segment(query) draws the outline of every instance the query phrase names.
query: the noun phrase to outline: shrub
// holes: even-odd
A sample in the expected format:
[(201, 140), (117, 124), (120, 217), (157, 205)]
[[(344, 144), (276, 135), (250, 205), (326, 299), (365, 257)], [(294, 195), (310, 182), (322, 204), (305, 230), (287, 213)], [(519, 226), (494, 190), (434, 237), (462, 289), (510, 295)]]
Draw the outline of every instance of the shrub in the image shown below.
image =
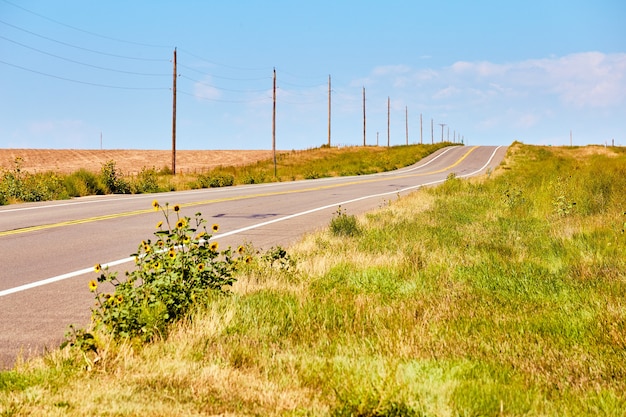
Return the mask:
[(103, 164), (101, 170), (101, 178), (106, 189), (108, 193), (121, 194), (126, 194), (130, 192), (130, 187), (129, 183), (122, 178), (121, 172), (117, 169), (115, 161), (111, 160)]
[[(209, 242), (211, 234), (199, 212), (193, 219), (180, 216), (179, 205), (172, 208), (176, 218), (172, 219), (169, 205), (162, 207), (155, 201), (152, 205), (163, 213), (165, 220), (158, 223), (154, 241), (150, 240), (141, 242), (135, 255), (136, 270), (126, 273), (126, 280), (119, 280), (116, 273), (111, 273), (97, 265), (95, 269), (99, 276), (90, 282), (90, 288), (96, 295), (96, 306), (93, 310), (92, 318), (95, 328), (102, 328), (116, 338), (125, 338), (148, 342), (157, 335), (166, 334), (168, 325), (184, 317), (195, 303), (206, 302), (215, 294), (226, 293), (235, 280), (233, 273), (241, 257), (233, 257), (230, 248), (219, 252), (217, 242)], [(100, 292), (100, 283), (112, 284), (113, 292)], [(213, 224), (211, 232), (218, 231), (218, 226)]]
[(229, 186), (233, 185), (235, 180), (233, 175), (225, 173), (215, 173), (211, 174), (200, 174), (197, 179), (200, 188), (213, 188)]
[(330, 229), (333, 235), (338, 236), (355, 236), (360, 234), (360, 229), (358, 225), (356, 217), (353, 215), (347, 215), (345, 211), (339, 206), (334, 216), (331, 221), (330, 225)]
[(104, 194), (106, 192), (95, 174), (84, 169), (79, 170), (67, 176), (63, 180), (63, 184), (67, 192), (68, 196), (73, 197)]
[(158, 174), (155, 168), (146, 169), (148, 168), (143, 167), (131, 185), (131, 190), (133, 194), (146, 193), (155, 193), (160, 191), (158, 180)]

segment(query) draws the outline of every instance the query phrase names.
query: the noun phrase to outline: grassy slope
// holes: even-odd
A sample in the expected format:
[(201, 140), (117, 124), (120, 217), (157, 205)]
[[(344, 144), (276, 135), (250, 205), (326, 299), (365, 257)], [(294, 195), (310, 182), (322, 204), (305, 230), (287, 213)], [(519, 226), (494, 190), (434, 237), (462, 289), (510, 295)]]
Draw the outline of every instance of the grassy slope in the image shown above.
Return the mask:
[(137, 175), (125, 175), (117, 166), (116, 161), (112, 160), (103, 164), (99, 174), (84, 169), (68, 174), (61, 174), (53, 172), (40, 172), (32, 173), (23, 169), (19, 158), (15, 160), (12, 169), (0, 168), (0, 205), (24, 202), (65, 199), (73, 197), (111, 193), (149, 193), (167, 191), (177, 191), (218, 186), (298, 180), (334, 176), (359, 175), (387, 171), (410, 165), (441, 148), (455, 144), (445, 142), (434, 144), (385, 147), (374, 147), (318, 148), (301, 151), (281, 152), (277, 154), (275, 164), (273, 159), (262, 160), (252, 164), (241, 166), (220, 166), (200, 174), (193, 172), (177, 175), (170, 175), (167, 170), (158, 171), (153, 168), (143, 167)]
[(113, 344), (103, 347), (97, 359), (66, 350), (0, 374), (0, 411), (6, 415), (409, 415), (439, 416), (458, 415), (598, 415), (621, 416), (626, 408), (626, 239), (626, 154), (622, 148), (590, 154), (588, 149), (541, 148), (514, 144), (503, 166), (485, 181), (450, 179), (440, 187), (421, 191), (358, 219), (362, 233), (353, 237), (337, 237), (328, 232), (308, 236), (289, 252), (298, 267), (280, 271), (260, 261), (242, 274), (231, 297), (220, 299), (175, 329), (167, 340), (136, 350)]

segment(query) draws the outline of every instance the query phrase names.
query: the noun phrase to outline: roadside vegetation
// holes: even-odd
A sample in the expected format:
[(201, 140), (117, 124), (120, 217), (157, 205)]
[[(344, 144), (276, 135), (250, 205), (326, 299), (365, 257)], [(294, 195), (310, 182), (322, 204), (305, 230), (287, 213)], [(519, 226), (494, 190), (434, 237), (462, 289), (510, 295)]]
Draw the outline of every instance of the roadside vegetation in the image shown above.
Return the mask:
[[(339, 206), (326, 231), (308, 235), (290, 249), (274, 248), (262, 254), (245, 247), (245, 262), (239, 261), (226, 290), (204, 298), (149, 340), (121, 337), (105, 327), (91, 329), (93, 337), (74, 337), (66, 348), (0, 373), (0, 416), (37, 415), (120, 415), (415, 416), (623, 416), (626, 409), (626, 154), (626, 148), (557, 148), (528, 146), (514, 142), (500, 167), (483, 178), (463, 180), (451, 174), (445, 183), (387, 203), (377, 211), (356, 217)], [(160, 238), (186, 239), (167, 228)]]
[(453, 144), (445, 142), (429, 145), (416, 145), (387, 147), (359, 147), (337, 148), (324, 147), (302, 151), (282, 152), (277, 154), (276, 167), (273, 159), (242, 166), (221, 166), (201, 174), (192, 173), (173, 175), (168, 168), (159, 169), (144, 166), (137, 175), (125, 175), (112, 160), (102, 164), (100, 172), (96, 173), (83, 169), (68, 175), (51, 172), (33, 173), (22, 170), (22, 162), (19, 157), (13, 162), (13, 169), (0, 169), (0, 205), (23, 202), (54, 200), (93, 195), (112, 194), (136, 194), (231, 186), (241, 184), (253, 184), (337, 176), (362, 175), (392, 170), (410, 165), (441, 148)]

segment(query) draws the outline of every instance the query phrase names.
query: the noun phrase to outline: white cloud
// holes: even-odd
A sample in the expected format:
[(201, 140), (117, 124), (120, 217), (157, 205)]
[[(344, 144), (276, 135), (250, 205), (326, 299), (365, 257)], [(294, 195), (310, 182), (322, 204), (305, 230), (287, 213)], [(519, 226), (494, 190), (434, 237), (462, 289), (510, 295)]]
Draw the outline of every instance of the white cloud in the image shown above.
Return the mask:
[(568, 55), (563, 57), (521, 61), (513, 63), (501, 64), (486, 62), (456, 62), (450, 68), (450, 73), (460, 85), (475, 84), (486, 84), (485, 89), (494, 86), (494, 90), (506, 95), (527, 95), (530, 88), (535, 96), (555, 95), (566, 105), (580, 108), (613, 106), (622, 103), (626, 98), (626, 54), (605, 54), (598, 52), (588, 52)]
[(194, 95), (196, 98), (208, 100), (215, 100), (221, 98), (221, 93), (218, 89), (211, 85), (211, 81), (210, 77), (205, 77), (203, 81), (196, 82), (194, 85)]
[(460, 89), (454, 86), (449, 85), (449, 86), (439, 90), (432, 95), (433, 99), (446, 99), (451, 97), (460, 93)]

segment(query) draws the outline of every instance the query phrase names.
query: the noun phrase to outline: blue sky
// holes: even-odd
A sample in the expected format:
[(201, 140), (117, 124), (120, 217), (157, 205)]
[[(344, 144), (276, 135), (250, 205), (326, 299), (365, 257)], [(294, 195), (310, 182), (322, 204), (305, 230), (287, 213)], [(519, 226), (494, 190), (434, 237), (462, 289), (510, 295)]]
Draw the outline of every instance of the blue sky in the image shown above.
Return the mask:
[(0, 148), (171, 149), (173, 52), (177, 47), (177, 149), (272, 149), (272, 100), (273, 68), (277, 73), (276, 148), (285, 150), (313, 148), (328, 142), (328, 77), (331, 77), (331, 144), (360, 146), (363, 142), (363, 87), (365, 95), (367, 145), (405, 145), (408, 118), (408, 142), (415, 143), (462, 138), (467, 145), (506, 145), (517, 139), (528, 144), (569, 145), (571, 131), (574, 144), (626, 144), (626, 3), (620, 0), (440, 1), (289, 1), (31, 0), (0, 0)]

